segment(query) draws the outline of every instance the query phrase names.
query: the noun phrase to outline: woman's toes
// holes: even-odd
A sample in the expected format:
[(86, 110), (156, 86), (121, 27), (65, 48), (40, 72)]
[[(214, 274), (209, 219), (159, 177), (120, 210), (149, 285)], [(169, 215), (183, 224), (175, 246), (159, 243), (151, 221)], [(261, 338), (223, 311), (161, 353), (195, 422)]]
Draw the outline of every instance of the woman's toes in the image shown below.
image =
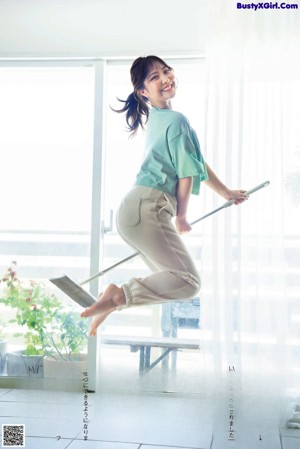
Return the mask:
[(81, 312), (80, 316), (83, 317), (89, 316), (86, 314), (88, 313), (88, 309), (86, 309), (82, 312)]
[(86, 317), (90, 316), (92, 312), (90, 307), (86, 308), (80, 315), (82, 317)]
[(90, 328), (89, 335), (91, 336), (95, 336), (98, 328), (101, 324), (107, 317), (110, 313), (109, 311), (108, 313), (104, 313), (93, 318)]

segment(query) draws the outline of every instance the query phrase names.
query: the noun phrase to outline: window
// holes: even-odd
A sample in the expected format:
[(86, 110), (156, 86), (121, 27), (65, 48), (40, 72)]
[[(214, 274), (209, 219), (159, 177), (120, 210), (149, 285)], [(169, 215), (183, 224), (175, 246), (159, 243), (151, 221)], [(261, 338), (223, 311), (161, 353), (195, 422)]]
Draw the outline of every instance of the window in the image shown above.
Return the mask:
[[(28, 64), (16, 66), (0, 67), (0, 91), (1, 101), (0, 108), (1, 134), (0, 138), (1, 156), (1, 165), (0, 188), (2, 193), (0, 235), (0, 267), (2, 277), (13, 260), (18, 264), (13, 267), (21, 278), (41, 282), (66, 272), (75, 279), (89, 275), (90, 257), (90, 241), (92, 194), (92, 175), (94, 100), (94, 66), (53, 66)], [(2, 323), (2, 336), (8, 340), (8, 351), (12, 352), (24, 349), (26, 326), (18, 326), (15, 322), (7, 325), (10, 319), (15, 319), (17, 308), (9, 308), (0, 303), (1, 313), (5, 318)], [(56, 293), (65, 305), (68, 299), (57, 290)], [(2, 284), (0, 298), (3, 293), (4, 282)], [(53, 292), (49, 286), (49, 295)], [(71, 299), (68, 304), (74, 306)]]

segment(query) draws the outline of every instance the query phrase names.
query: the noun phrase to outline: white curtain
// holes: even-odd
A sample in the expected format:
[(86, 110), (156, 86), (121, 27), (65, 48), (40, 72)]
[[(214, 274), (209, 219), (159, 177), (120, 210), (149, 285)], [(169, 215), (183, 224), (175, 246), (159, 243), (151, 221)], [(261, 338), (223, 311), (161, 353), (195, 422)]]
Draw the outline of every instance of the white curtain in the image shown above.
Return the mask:
[[(245, 205), (231, 208), (204, 223), (202, 314), (203, 344), (206, 359), (206, 366), (210, 367), (210, 393), (215, 400), (219, 424), (228, 430), (228, 407), (231, 393), (235, 395), (235, 416), (247, 416), (250, 430), (257, 431), (264, 415), (264, 427), (276, 425), (278, 418), (283, 424), (291, 412), (291, 404), (299, 402), (300, 386), (300, 224), (298, 209), (300, 190), (300, 33), (299, 12), (294, 10), (238, 10), (234, 1), (211, 1), (210, 32), (208, 55), (205, 153), (208, 161), (229, 187), (249, 189), (266, 180), (270, 180), (270, 186), (254, 194)], [(208, 191), (206, 195), (206, 209), (217, 207), (219, 199)]]

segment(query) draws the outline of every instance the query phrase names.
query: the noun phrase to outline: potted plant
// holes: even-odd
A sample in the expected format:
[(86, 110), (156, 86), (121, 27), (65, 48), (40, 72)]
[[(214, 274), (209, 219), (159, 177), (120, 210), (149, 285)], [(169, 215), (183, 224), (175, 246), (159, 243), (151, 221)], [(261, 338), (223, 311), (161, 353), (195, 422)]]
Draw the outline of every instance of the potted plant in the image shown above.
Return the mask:
[(87, 367), (87, 355), (81, 352), (86, 344), (87, 330), (87, 324), (86, 320), (82, 320), (77, 312), (64, 310), (57, 313), (52, 324), (52, 332), (47, 334), (47, 338), (44, 343), (45, 344), (44, 371), (44, 377), (57, 378), (81, 378), (83, 373)]
[(7, 322), (11, 324), (16, 325), (20, 328), (20, 332), (17, 332), (12, 336), (17, 337), (24, 336), (26, 346), (24, 350), (13, 352), (8, 352), (7, 357), (7, 375), (9, 376), (43, 377), (43, 369), (44, 341), (46, 337), (48, 328), (51, 323), (54, 316), (61, 306), (60, 301), (53, 295), (51, 295), (42, 283), (29, 280), (22, 280), (18, 278), (16, 270), (16, 263), (14, 261), (0, 281), (3, 287), (3, 293), (0, 302), (13, 309), (15, 313), (15, 317)]
[(15, 352), (8, 352), (7, 357), (7, 372), (8, 376), (43, 377), (44, 371), (44, 355), (54, 360), (69, 361), (77, 359), (74, 354), (79, 352), (86, 341), (87, 329), (87, 323), (79, 317), (77, 312), (67, 310), (63, 304), (43, 283), (30, 280), (22, 280), (18, 278), (16, 270), (16, 262), (14, 262), (0, 281), (4, 287), (4, 293), (0, 299), (1, 303), (15, 310), (15, 317), (8, 322), (17, 325), (23, 332), (14, 333), (15, 337), (24, 336), (26, 346), (24, 350)]

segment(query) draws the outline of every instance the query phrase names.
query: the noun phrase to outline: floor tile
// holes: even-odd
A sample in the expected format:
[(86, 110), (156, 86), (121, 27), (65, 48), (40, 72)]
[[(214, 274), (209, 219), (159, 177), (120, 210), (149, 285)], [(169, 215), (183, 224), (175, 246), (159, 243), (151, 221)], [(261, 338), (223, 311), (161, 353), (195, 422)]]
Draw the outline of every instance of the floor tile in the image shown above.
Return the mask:
[[(185, 446), (186, 447), (170, 446), (160, 446), (154, 445), (156, 446), (148, 445), (143, 445), (138, 449), (189, 449)], [(200, 448), (195, 448), (198, 449), (205, 449), (207, 448), (202, 448), (198, 447)]]
[(30, 418), (41, 418), (39, 417), (57, 420), (64, 419), (67, 417), (72, 417), (72, 419), (82, 420), (83, 416), (83, 412), (84, 406), (75, 405), (77, 406), (66, 404), (51, 404), (39, 403), (9, 402), (5, 402), (0, 397), (0, 415), (3, 417), (15, 417), (19, 418), (23, 417)]
[[(88, 441), (83, 441), (83, 401), (84, 393), (0, 388), (0, 434), (2, 430), (2, 424), (26, 424), (26, 449), (82, 449), (83, 445), (87, 449), (184, 449), (188, 448), (207, 449), (300, 449), (300, 430), (275, 426), (275, 419), (269, 417), (264, 412), (255, 420), (241, 412), (237, 414), (236, 425), (236, 441), (228, 441), (226, 409), (223, 414), (219, 412), (217, 421), (208, 412), (211, 408), (210, 404), (200, 395), (161, 394), (152, 392), (135, 394), (106, 392), (88, 395), (89, 406), (88, 411)], [(258, 421), (260, 430), (255, 433)], [(279, 431), (282, 438), (282, 447), (279, 435)]]
[(228, 440), (228, 432), (222, 433), (214, 434), (213, 439), (213, 443), (211, 449), (272, 449), (281, 449), (281, 444), (279, 435), (263, 435), (265, 434), (260, 435), (251, 433), (236, 433), (236, 440)]
[(300, 447), (300, 440), (299, 438), (287, 437), (282, 437), (282, 449), (299, 449)]
[[(212, 435), (211, 425), (205, 405), (200, 399), (192, 396), (180, 397), (169, 395), (164, 397), (153, 395), (125, 396), (101, 395), (99, 402), (94, 404), (89, 413), (90, 422), (88, 429), (90, 439), (109, 441), (130, 442), (137, 442), (146, 445), (160, 445), (209, 449)], [(82, 433), (79, 438), (84, 438)]]
[(86, 449), (140, 449), (140, 444), (128, 443), (106, 442), (94, 441), (90, 441), (88, 440), (83, 442), (82, 440), (78, 441), (79, 440), (74, 440), (68, 447), (68, 449), (82, 449), (83, 447)]
[(28, 418), (24, 417), (16, 419), (15, 417), (0, 417), (0, 431), (2, 434), (2, 424), (24, 424), (26, 431), (26, 437), (30, 437), (51, 438), (59, 440), (63, 438), (72, 440), (77, 437), (83, 427), (82, 420), (62, 419), (57, 420), (45, 418)]
[(25, 443), (25, 449), (65, 449), (70, 446), (69, 445), (72, 440), (64, 439), (45, 438), (27, 437), (26, 436)]
[(300, 438), (300, 429), (294, 429), (286, 427), (280, 427), (280, 433), (282, 437), (291, 437)]
[(23, 389), (13, 389), (8, 392), (5, 396), (6, 401), (18, 402), (33, 403), (66, 404), (70, 404), (74, 405), (83, 403), (83, 393), (54, 391)]
[(11, 389), (7, 388), (0, 388), (0, 398), (1, 398), (7, 394), (7, 393), (11, 391)]

